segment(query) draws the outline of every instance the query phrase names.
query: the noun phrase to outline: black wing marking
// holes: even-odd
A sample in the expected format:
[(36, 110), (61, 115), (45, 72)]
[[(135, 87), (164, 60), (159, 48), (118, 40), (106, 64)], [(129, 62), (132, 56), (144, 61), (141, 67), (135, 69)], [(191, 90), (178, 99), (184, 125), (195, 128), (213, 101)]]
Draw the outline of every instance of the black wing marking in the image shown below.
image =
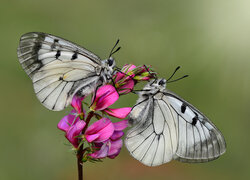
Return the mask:
[(221, 155), (226, 152), (226, 145), (225, 140), (222, 134), (210, 120), (197, 109), (188, 102), (183, 100), (179, 97), (173, 93), (168, 91), (163, 94), (165, 95), (162, 99), (165, 103), (170, 105), (172, 113), (178, 114), (176, 119), (178, 126), (178, 145), (175, 158), (180, 161), (187, 162), (205, 162), (213, 160), (217, 158)]
[(32, 78), (33, 75), (44, 66), (56, 60), (69, 63), (70, 62), (77, 62), (78, 65), (66, 64), (60, 64), (60, 66), (70, 66), (78, 67), (79, 64), (80, 63), (84, 63), (84, 65), (97, 67), (96, 66), (101, 64), (100, 58), (91, 52), (71, 42), (55, 36), (49, 34), (37, 32), (32, 32), (25, 34), (21, 37), (18, 49), (18, 57), (21, 64), (24, 69), (28, 75)]
[(77, 91), (81, 90), (82, 95), (86, 95), (94, 90), (99, 81), (99, 75), (101, 67), (101, 62), (99, 57), (87, 50), (71, 42), (58, 37), (43, 33), (34, 33), (26, 33), (21, 37), (18, 49), (18, 58), (23, 68), (32, 80), (35, 92), (38, 98), (46, 108), (53, 110), (61, 110), (68, 106), (72, 97)]

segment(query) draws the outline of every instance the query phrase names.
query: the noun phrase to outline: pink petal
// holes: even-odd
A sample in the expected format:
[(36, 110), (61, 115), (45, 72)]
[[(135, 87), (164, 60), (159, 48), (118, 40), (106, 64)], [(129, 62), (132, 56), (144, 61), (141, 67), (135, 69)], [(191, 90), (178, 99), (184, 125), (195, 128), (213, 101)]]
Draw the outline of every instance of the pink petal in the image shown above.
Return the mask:
[(67, 131), (72, 125), (73, 121), (75, 120), (74, 124), (80, 120), (78, 116), (76, 119), (76, 115), (73, 115), (73, 113), (77, 112), (74, 110), (71, 111), (72, 114), (69, 114), (63, 117), (60, 121), (57, 126), (58, 128), (59, 129), (63, 131)]
[(95, 152), (91, 154), (88, 155), (91, 156), (93, 158), (99, 159), (107, 157), (109, 149), (109, 148), (106, 143), (104, 144), (103, 145), (100, 150)]
[(111, 123), (112, 123), (110, 119), (106, 118), (103, 118), (99, 120), (90, 125), (85, 132), (85, 134), (94, 134), (98, 132), (104, 128)]
[(129, 71), (130, 71), (136, 68), (136, 66), (132, 64), (130, 64), (130, 66), (128, 70)]
[(128, 120), (124, 120), (117, 122), (113, 123), (115, 131), (121, 131), (125, 129), (127, 126), (128, 128)]
[(97, 91), (95, 99), (96, 105), (95, 110), (101, 110), (105, 109), (109, 106), (111, 105), (118, 100), (119, 96), (119, 95), (116, 90), (112, 85), (106, 85), (101, 87), (97, 90)]
[[(125, 78), (125, 80), (130, 79), (130, 78), (127, 74), (132, 70), (135, 68), (136, 68), (136, 66), (132, 64), (126, 64), (122, 69), (121, 71), (123, 72), (118, 72), (115, 74), (116, 78), (115, 79), (115, 83), (119, 81), (123, 78)], [(131, 74), (130, 72), (130, 76), (133, 77), (134, 75), (135, 74)]]
[(114, 132), (110, 138), (113, 142), (114, 141), (120, 139), (124, 134), (124, 132), (122, 131), (114, 131)]
[(132, 91), (134, 87), (135, 83), (134, 80), (130, 79), (131, 80), (126, 81), (126, 84), (120, 87), (119, 87), (118, 91), (119, 89), (119, 94), (123, 94), (123, 95), (128, 93)]
[(130, 107), (123, 107), (125, 108), (120, 108), (114, 109), (108, 108), (104, 110), (105, 112), (114, 117), (121, 119), (123, 119), (130, 113), (131, 109)]
[(78, 138), (75, 136), (79, 136), (81, 133), (86, 124), (83, 120), (79, 120), (81, 121), (78, 121), (75, 125), (70, 128), (69, 129), (66, 133), (66, 137), (76, 149), (78, 146)]
[(123, 143), (121, 139), (115, 141), (111, 141), (111, 145), (108, 153), (108, 157), (113, 159), (114, 158), (119, 154), (122, 147)]
[(82, 111), (82, 102), (84, 99), (84, 97), (79, 97), (75, 95), (72, 99), (71, 104), (71, 105), (77, 112), (79, 115)]
[(136, 66), (132, 64), (127, 64), (122, 68), (122, 72), (126, 72), (125, 73), (130, 71), (136, 68)]
[(86, 140), (89, 142), (91, 142), (98, 138), (100, 135), (101, 134), (95, 134), (91, 135), (85, 135)]
[(115, 81), (115, 83), (122, 79), (122, 78), (126, 75), (120, 72), (118, 72), (112, 77), (114, 78), (115, 77), (114, 83)]
[(95, 139), (95, 142), (103, 142), (109, 139), (112, 135), (114, 131), (114, 127), (112, 123), (111, 123), (104, 128), (98, 132), (99, 136), (99, 137)]
[[(97, 142), (102, 142), (108, 140), (110, 138), (114, 131), (114, 126), (112, 122), (107, 118), (102, 118), (94, 123), (90, 126), (88, 127), (85, 133), (85, 135), (86, 139), (90, 142), (94, 141)], [(89, 135), (95, 135), (96, 133), (96, 136), (94, 137)]]

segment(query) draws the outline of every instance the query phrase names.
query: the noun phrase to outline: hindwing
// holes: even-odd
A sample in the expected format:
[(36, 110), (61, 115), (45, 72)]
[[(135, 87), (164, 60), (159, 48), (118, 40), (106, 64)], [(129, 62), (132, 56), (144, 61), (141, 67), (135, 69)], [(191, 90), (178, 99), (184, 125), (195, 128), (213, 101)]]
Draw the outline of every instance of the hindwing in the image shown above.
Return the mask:
[(224, 138), (222, 134), (216, 126), (202, 113), (195, 107), (172, 92), (168, 90), (168, 91), (164, 93), (162, 100), (163, 101), (171, 106), (172, 113), (177, 115), (176, 121), (178, 125), (178, 144), (175, 159), (185, 162), (205, 162), (213, 160), (217, 158), (221, 155), (226, 152), (226, 143)]
[(212, 122), (196, 108), (186, 101), (182, 100), (180, 97), (169, 91), (163, 91), (147, 98), (139, 97), (139, 100), (132, 110), (129, 116), (131, 122), (135, 122), (135, 125), (128, 131), (125, 143), (127, 148), (133, 157), (148, 166), (157, 166), (175, 159), (184, 162), (206, 162), (217, 158), (225, 152), (226, 148), (224, 137)]

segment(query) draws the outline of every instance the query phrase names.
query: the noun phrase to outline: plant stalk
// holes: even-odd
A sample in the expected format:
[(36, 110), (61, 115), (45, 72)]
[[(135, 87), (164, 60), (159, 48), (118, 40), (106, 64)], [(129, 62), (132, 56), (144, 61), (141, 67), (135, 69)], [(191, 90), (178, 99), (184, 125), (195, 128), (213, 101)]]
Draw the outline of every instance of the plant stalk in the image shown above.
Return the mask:
[[(83, 152), (84, 144), (82, 144), (79, 148), (77, 152), (77, 158), (78, 174), (78, 180), (83, 180), (83, 164), (82, 160), (84, 151)], [(92, 117), (93, 117), (94, 113), (92, 110), (91, 112), (89, 112), (87, 117), (86, 120), (86, 124), (82, 132), (82, 134), (84, 134)]]

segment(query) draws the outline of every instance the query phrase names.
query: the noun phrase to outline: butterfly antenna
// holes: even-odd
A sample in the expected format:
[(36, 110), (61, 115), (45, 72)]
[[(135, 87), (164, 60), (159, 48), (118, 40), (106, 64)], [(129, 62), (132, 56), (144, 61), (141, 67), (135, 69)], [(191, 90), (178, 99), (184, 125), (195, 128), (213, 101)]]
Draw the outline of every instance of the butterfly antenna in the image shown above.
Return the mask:
[(183, 77), (170, 81), (167, 81), (167, 83), (170, 83), (175, 82), (184, 78), (188, 77), (188, 75), (184, 75)]
[(115, 50), (114, 50), (118, 44), (120, 40), (118, 39), (113, 47), (110, 52), (109, 57), (110, 57), (114, 54), (122, 48), (120, 47), (119, 47)]
[(167, 80), (167, 82), (171, 79), (180, 68), (180, 66), (178, 66), (172, 74)]

